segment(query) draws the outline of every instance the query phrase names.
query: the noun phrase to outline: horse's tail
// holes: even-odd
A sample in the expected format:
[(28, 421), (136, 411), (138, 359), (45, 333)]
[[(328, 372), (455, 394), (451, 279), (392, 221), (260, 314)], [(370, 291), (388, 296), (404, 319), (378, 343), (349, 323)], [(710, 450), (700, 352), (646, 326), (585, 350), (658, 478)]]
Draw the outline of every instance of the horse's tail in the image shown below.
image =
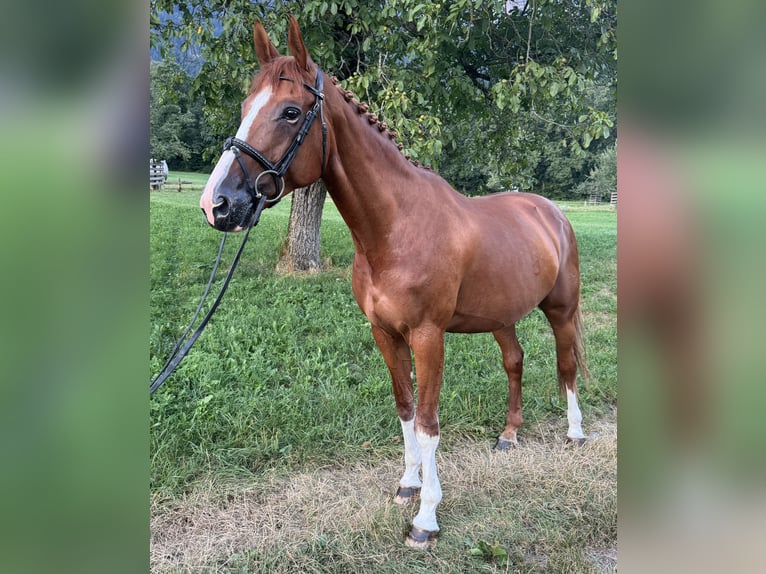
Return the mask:
[(574, 320), (575, 336), (573, 350), (576, 363), (582, 377), (586, 381), (590, 380), (591, 376), (587, 364), (587, 360), (585, 344), (585, 337), (583, 327), (583, 320), (581, 307), (581, 303), (579, 303), (574, 315)]
[[(582, 312), (580, 302), (574, 314), (573, 319), (575, 335), (574, 339), (573, 350), (572, 350), (576, 364), (582, 378), (586, 382), (590, 380), (591, 375), (587, 365), (587, 358), (586, 354)], [(559, 390), (562, 396), (566, 396), (567, 388), (566, 381), (559, 375)]]

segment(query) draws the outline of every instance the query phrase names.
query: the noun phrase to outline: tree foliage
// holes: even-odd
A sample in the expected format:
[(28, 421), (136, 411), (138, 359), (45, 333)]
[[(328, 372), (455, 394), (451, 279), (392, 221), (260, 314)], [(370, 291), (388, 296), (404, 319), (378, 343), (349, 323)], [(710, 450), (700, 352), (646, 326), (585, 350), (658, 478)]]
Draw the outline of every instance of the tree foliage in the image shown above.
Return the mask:
[(617, 191), (617, 160), (616, 147), (612, 146), (603, 150), (598, 156), (595, 165), (588, 175), (587, 179), (578, 186), (577, 191), (580, 195), (590, 196), (595, 195), (602, 199), (606, 199), (610, 197), (611, 193)]
[[(203, 114), (211, 132), (220, 138), (234, 132), (239, 121), (239, 106), (256, 66), (252, 45), (252, 22), (261, 18), (276, 46), (285, 52), (287, 13), (296, 15), (314, 60), (327, 72), (338, 77), (397, 132), (407, 154), (438, 169), (454, 185), (466, 193), (515, 188), (570, 194), (592, 167), (596, 153), (614, 142), (615, 24), (616, 0), (454, 0), (450, 1), (394, 0), (383, 1), (323, 0), (252, 3), (239, 0), (225, 2), (152, 0), (152, 43), (168, 59), (177, 45), (188, 54), (198, 54), (199, 70), (190, 87), (204, 99)], [(208, 147), (206, 158), (217, 157), (218, 144)]]
[(206, 146), (211, 143), (203, 114), (203, 105), (200, 97), (194, 98), (191, 89), (192, 78), (187, 74), (173, 61), (160, 63), (152, 62), (150, 68), (150, 153), (152, 157), (167, 160), (170, 168), (193, 171), (203, 169), (208, 165), (202, 158), (202, 153)]

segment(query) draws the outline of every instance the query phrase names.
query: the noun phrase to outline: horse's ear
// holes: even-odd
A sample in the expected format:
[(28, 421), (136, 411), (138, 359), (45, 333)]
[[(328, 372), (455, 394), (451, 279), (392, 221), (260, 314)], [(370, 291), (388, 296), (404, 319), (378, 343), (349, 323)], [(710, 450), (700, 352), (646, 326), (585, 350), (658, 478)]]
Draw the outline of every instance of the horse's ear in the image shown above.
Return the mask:
[(290, 22), (288, 34), (288, 47), (291, 54), (297, 61), (301, 69), (309, 70), (308, 63), (310, 59), (298, 24), (294, 17), (290, 14)]
[(263, 26), (259, 20), (256, 20), (253, 27), (254, 41), (255, 51), (261, 67), (280, 56), (279, 52), (271, 42)]

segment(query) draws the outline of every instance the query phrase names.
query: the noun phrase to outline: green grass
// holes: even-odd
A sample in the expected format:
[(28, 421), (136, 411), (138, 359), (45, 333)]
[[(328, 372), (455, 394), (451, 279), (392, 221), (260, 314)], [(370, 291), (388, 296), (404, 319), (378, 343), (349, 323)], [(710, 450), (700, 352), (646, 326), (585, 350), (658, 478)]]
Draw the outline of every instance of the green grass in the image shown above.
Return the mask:
[[(155, 500), (173, 503), (211, 481), (259, 483), (266, 477), (310, 472), (314, 469), (358, 464), (373, 466), (402, 459), (400, 431), (387, 371), (370, 333), (369, 324), (354, 301), (350, 285), (350, 265), (354, 254), (349, 233), (331, 202), (325, 205), (322, 229), (322, 255), (328, 266), (325, 272), (310, 276), (279, 276), (272, 273), (287, 231), (289, 200), (265, 212), (250, 239), (233, 280), (221, 306), (187, 358), (151, 400), (151, 487)], [(180, 175), (171, 173), (166, 191), (151, 193), (151, 287), (150, 376), (157, 372), (191, 316), (204, 287), (221, 235), (205, 224), (197, 202), (206, 176), (180, 174), (182, 181), (193, 181), (178, 194), (171, 184)], [(616, 402), (616, 213), (609, 208), (566, 209), (579, 239), (588, 355), (593, 381), (580, 387), (585, 432), (591, 422), (611, 412)], [(503, 428), (506, 411), (507, 382), (496, 343), (491, 335), (449, 335), (446, 344), (446, 364), (440, 407), (442, 438), (440, 451), (449, 452), (467, 441), (489, 444)], [(562, 438), (566, 431), (566, 403), (558, 395), (553, 337), (541, 312), (535, 311), (518, 324), (518, 335), (525, 352), (523, 437), (536, 438), (551, 424)], [(241, 236), (230, 235), (221, 273), (226, 270)]]

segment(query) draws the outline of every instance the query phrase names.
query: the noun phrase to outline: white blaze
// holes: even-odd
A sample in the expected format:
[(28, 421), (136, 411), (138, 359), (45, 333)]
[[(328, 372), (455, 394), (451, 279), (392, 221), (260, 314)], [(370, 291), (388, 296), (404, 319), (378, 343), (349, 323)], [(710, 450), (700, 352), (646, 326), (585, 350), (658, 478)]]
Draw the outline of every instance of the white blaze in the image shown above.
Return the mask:
[(251, 103), (250, 109), (241, 124), (235, 136), (237, 138), (246, 141), (253, 123), (255, 120), (258, 114), (271, 97), (271, 88), (268, 86), (262, 90)]
[[(200, 201), (200, 206), (204, 211), (209, 222), (212, 224), (214, 220), (212, 210), (217, 204), (213, 204), (213, 198), (216, 190), (225, 177), (229, 174), (232, 164), (235, 160), (234, 153), (230, 150), (226, 150), (222, 154), (207, 182), (203, 191)], [(271, 88), (267, 86), (252, 101), (250, 107), (235, 136), (236, 138), (246, 141), (253, 124), (260, 111), (272, 96)]]

